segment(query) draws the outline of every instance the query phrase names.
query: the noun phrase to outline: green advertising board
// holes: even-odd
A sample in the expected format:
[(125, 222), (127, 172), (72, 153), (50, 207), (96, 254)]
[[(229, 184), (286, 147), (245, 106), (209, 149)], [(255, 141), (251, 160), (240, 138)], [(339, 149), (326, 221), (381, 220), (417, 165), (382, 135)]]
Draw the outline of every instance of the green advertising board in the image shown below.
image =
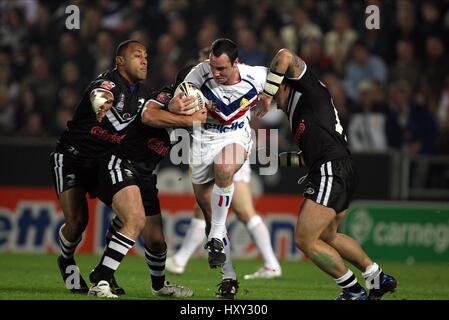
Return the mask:
[(349, 235), (358, 241), (369, 255), (374, 259), (402, 261), (412, 263), (416, 261), (434, 261), (449, 262), (449, 203), (400, 202), (357, 201), (350, 205), (347, 216), (341, 227), (342, 232)]

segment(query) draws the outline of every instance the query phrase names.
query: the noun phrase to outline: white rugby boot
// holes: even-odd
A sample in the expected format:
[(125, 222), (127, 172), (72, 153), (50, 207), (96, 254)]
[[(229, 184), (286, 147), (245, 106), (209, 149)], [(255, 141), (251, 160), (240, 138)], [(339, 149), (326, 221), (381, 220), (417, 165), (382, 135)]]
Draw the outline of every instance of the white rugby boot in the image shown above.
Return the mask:
[(103, 298), (118, 298), (118, 296), (112, 293), (111, 290), (110, 286), (108, 282), (104, 280), (100, 280), (96, 285), (94, 285), (89, 289), (88, 296), (93, 296)]

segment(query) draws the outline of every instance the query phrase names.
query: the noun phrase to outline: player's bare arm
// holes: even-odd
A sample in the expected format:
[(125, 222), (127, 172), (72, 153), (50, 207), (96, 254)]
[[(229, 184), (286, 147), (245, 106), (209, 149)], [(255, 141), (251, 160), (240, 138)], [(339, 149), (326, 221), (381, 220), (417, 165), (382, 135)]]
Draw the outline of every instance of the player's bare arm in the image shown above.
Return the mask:
[(279, 50), (271, 62), (266, 84), (263, 92), (259, 96), (257, 116), (262, 117), (268, 112), (274, 96), (277, 92), (285, 76), (289, 78), (298, 78), (302, 73), (305, 68), (305, 62), (300, 58), (289, 50), (284, 48), (284, 49)]
[(281, 49), (276, 55), (273, 59), (270, 65), (270, 71), (280, 75), (284, 75), (290, 78), (297, 78), (301, 75), (305, 68), (305, 62), (299, 57), (288, 49)]
[(204, 123), (207, 118), (207, 110), (208, 109), (204, 108), (190, 115), (183, 115), (175, 114), (171, 112), (161, 109), (160, 105), (154, 102), (150, 101), (144, 108), (142, 115), (142, 122), (147, 125), (157, 128), (187, 127), (192, 127), (195, 122)]

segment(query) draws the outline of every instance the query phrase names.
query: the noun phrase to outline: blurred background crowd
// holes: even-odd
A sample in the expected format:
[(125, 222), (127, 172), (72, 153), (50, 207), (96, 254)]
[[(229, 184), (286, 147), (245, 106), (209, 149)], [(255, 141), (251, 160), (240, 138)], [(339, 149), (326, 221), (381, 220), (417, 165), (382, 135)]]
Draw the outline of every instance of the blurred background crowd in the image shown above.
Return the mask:
[[(98, 75), (113, 66), (116, 44), (127, 39), (137, 39), (147, 46), (149, 55), (149, 78), (146, 84), (155, 89), (172, 82), (178, 69), (197, 58), (199, 50), (211, 44), (218, 37), (229, 37), (239, 45), (241, 62), (253, 65), (268, 65), (271, 59), (280, 48), (287, 47), (299, 54), (328, 87), (347, 133), (351, 148), (356, 151), (380, 151), (395, 149), (410, 154), (449, 154), (449, 0), (422, 1), (402, 0), (393, 1), (269, 0), (239, 0), (225, 1), (203, 0), (134, 0), (125, 2), (113, 0), (78, 1), (24, 0), (0, 0), (0, 136), (41, 137), (52, 137), (60, 134), (70, 119), (86, 85)], [(366, 17), (365, 8), (372, 3), (380, 8), (380, 29), (368, 30), (365, 25)], [(66, 6), (76, 4), (80, 9), (80, 30), (66, 30)], [(284, 118), (274, 113), (256, 125), (268, 128), (277, 127)], [(289, 147), (289, 138), (281, 139), (281, 149)]]

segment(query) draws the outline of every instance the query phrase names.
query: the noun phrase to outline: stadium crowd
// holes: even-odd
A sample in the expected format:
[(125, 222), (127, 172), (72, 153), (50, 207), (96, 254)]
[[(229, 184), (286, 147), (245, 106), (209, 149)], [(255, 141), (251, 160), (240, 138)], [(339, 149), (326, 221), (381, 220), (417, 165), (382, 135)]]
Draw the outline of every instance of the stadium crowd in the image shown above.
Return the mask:
[[(0, 136), (41, 137), (56, 137), (62, 132), (73, 113), (84, 87), (101, 72), (112, 66), (116, 44), (128, 38), (139, 40), (147, 46), (149, 54), (149, 74), (147, 85), (156, 89), (173, 82), (176, 73), (181, 67), (197, 58), (199, 50), (211, 44), (216, 38), (227, 37), (237, 41), (241, 62), (253, 65), (266, 65), (280, 48), (287, 47), (300, 55), (330, 90), (348, 136), (349, 143), (353, 150), (360, 151), (396, 149), (412, 154), (449, 154), (449, 65), (448, 61), (449, 35), (449, 1), (425, 1), (401, 0), (394, 1), (294, 0), (242, 0), (224, 1), (202, 0), (134, 0), (127, 2), (112, 0), (80, 1), (20, 0), (14, 1), (0, 0)], [(365, 8), (372, 3), (380, 8), (380, 29), (367, 30)], [(66, 29), (66, 6), (76, 4), (80, 10), (80, 30)], [(284, 117), (269, 116), (254, 125), (260, 127), (277, 127), (279, 121), (285, 121)], [(286, 150), (290, 142), (283, 142)]]

